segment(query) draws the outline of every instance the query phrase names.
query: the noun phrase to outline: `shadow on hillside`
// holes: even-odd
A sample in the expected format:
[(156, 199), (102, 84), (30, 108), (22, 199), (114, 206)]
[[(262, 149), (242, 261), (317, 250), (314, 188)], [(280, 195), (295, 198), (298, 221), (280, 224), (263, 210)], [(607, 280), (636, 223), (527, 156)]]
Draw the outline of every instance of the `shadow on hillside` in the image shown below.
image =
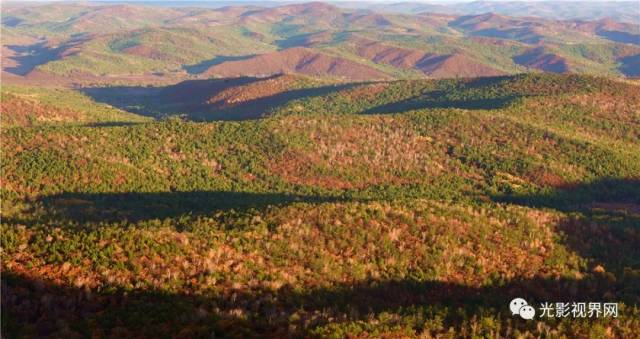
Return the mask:
[[(587, 213), (594, 204), (638, 204), (640, 184), (638, 180), (603, 180), (591, 184), (577, 185), (548, 193), (516, 197), (495, 197), (499, 201), (531, 206), (556, 208), (565, 211), (580, 211), (586, 213), (562, 219), (556, 228), (568, 251), (574, 251), (590, 263), (582, 278), (537, 277), (504, 281), (494, 280), (482, 286), (470, 286), (452, 282), (408, 279), (396, 280), (369, 280), (346, 283), (324, 282), (326, 287), (309, 286), (302, 290), (286, 285), (273, 290), (261, 287), (227, 288), (220, 292), (189, 293), (188, 283), (182, 293), (137, 289), (126, 291), (117, 285), (103, 287), (102, 292), (31, 278), (8, 269), (2, 273), (2, 329), (4, 333), (37, 337), (42, 335), (80, 333), (85, 336), (96, 333), (122, 337), (212, 337), (296, 337), (313, 336), (312, 330), (324, 325), (371, 320), (375, 317), (390, 319), (388, 313), (405, 315), (419, 327), (442, 332), (451, 328), (469, 331), (469, 326), (480, 326), (484, 315), (501, 324), (500, 335), (508, 337), (513, 329), (536, 331), (537, 322), (525, 321), (510, 314), (508, 303), (512, 298), (521, 297), (538, 308), (542, 302), (567, 302), (586, 301), (624, 303), (628, 306), (640, 305), (640, 276), (636, 273), (640, 268), (640, 249), (639, 216), (633, 212)], [(152, 195), (137, 194), (87, 195), (61, 195), (50, 199), (85, 199), (103, 208), (132, 208), (139, 213), (157, 213), (167, 207), (148, 203), (170, 204), (185, 200), (198, 206), (179, 210), (206, 209), (249, 202), (256, 204), (290, 201), (288, 197), (280, 195), (248, 195), (240, 193), (185, 193)], [(607, 272), (590, 270), (596, 265), (602, 265)], [(315, 197), (301, 197), (307, 201), (315, 201)], [(556, 322), (543, 318), (551, 327)]]
[(118, 121), (114, 121), (112, 122), (97, 122), (84, 124), (81, 126), (86, 127), (118, 127), (133, 126), (143, 124), (143, 122), (128, 122), (124, 121), (120, 122)]
[[(329, 42), (332, 34), (328, 31), (324, 31), (323, 33), (329, 36), (324, 38), (316, 32), (307, 33), (296, 35), (290, 37), (279, 39), (274, 42), (278, 47), (278, 48), (283, 49), (302, 46), (307, 47), (313, 46), (315, 44), (320, 44), (324, 41)], [(314, 36), (319, 36), (319, 39), (313, 39)]]
[(6, 72), (21, 76), (25, 76), (38, 66), (54, 60), (58, 59), (64, 51), (86, 41), (87, 38), (82, 35), (77, 35), (67, 42), (55, 47), (50, 47), (46, 41), (44, 41), (29, 45), (10, 45), (6, 47), (16, 53), (16, 55), (9, 58), (17, 62), (17, 66), (4, 68)]
[[(636, 245), (640, 240), (640, 179), (604, 179), (590, 183), (573, 185), (565, 187), (548, 190), (542, 193), (529, 195), (502, 195), (493, 197), (494, 201), (539, 208), (549, 208), (569, 213), (571, 216), (562, 222), (558, 228), (566, 237), (566, 245), (583, 257), (604, 265), (607, 269), (619, 275), (623, 275), (626, 268), (640, 269), (640, 247)], [(630, 286), (635, 289), (635, 293), (640, 297), (640, 285)]]
[(563, 187), (549, 188), (538, 194), (530, 194), (520, 195), (516, 194), (506, 195), (497, 195), (493, 197), (495, 201), (510, 203), (533, 207), (546, 207), (568, 212), (578, 211), (587, 212), (594, 210), (617, 211), (627, 211), (631, 214), (640, 214), (640, 179), (629, 179), (610, 178), (606, 179), (601, 179), (590, 183), (578, 184), (568, 184)]
[(374, 107), (363, 112), (363, 114), (372, 114), (401, 113), (413, 110), (435, 108), (454, 108), (474, 110), (495, 109), (505, 108), (520, 97), (513, 95), (494, 98), (486, 98), (476, 99), (463, 97), (454, 99), (447, 97), (457, 91), (466, 92), (479, 88), (495, 86), (515, 76), (495, 76), (493, 77), (483, 77), (463, 79), (457, 80), (459, 88), (453, 88), (446, 90), (434, 90), (426, 92), (421, 95), (404, 100)]
[[(130, 86), (91, 88), (86, 88), (81, 91), (98, 102), (105, 103), (132, 113), (158, 118), (173, 115), (183, 115), (191, 120), (200, 121), (256, 119), (268, 114), (274, 109), (290, 101), (307, 97), (322, 96), (341, 89), (350, 88), (353, 84), (334, 85), (312, 88), (294, 89), (274, 94), (262, 96), (258, 95), (254, 99), (242, 100), (234, 97), (227, 101), (213, 101), (214, 97), (225, 90), (265, 80), (270, 78), (241, 77), (222, 79), (194, 80), (185, 81), (174, 85), (163, 87), (148, 87)], [(241, 96), (242, 92), (234, 95)]]
[(154, 219), (177, 218), (184, 216), (212, 215), (219, 211), (232, 210), (258, 209), (270, 206), (276, 206), (289, 204), (297, 202), (314, 203), (337, 201), (342, 198), (336, 197), (311, 196), (280, 193), (263, 193), (212, 191), (176, 191), (172, 192), (126, 193), (65, 193), (43, 197), (37, 203), (42, 206), (44, 214), (43, 218), (50, 221), (109, 222), (127, 221), (134, 222)]
[(528, 28), (516, 29), (518, 30), (495, 28), (484, 28), (470, 33), (471, 36), (477, 36), (494, 38), (505, 39), (512, 39), (523, 43), (530, 44), (539, 44), (543, 40), (543, 36), (527, 29)]
[(632, 77), (636, 77), (640, 76), (640, 54), (635, 55), (624, 57), (618, 60), (621, 64), (618, 68), (618, 70), (627, 76)]
[(422, 96), (403, 101), (383, 105), (372, 108), (363, 112), (363, 114), (374, 114), (401, 113), (413, 110), (433, 108), (456, 108), (473, 110), (484, 109), (498, 109), (508, 106), (516, 97), (509, 97), (490, 99), (466, 100), (444, 100), (438, 99), (438, 96), (445, 93), (439, 91), (435, 91)]
[(1, 22), (2, 26), (9, 27), (16, 27), (19, 25), (25, 20), (17, 17), (4, 15), (2, 18)]
[(597, 35), (605, 38), (612, 41), (631, 44), (640, 45), (640, 34), (633, 33), (622, 31), (599, 29), (596, 33)]
[(303, 292), (286, 285), (276, 290), (266, 289), (245, 289), (207, 294), (174, 293), (165, 291), (134, 289), (126, 292), (114, 286), (115, 292), (91, 292), (87, 289), (63, 286), (46, 281), (30, 278), (7, 271), (2, 276), (2, 331), (7, 334), (30, 334), (36, 336), (68, 333), (75, 330), (88, 336), (98, 333), (120, 337), (201, 337), (258, 338), (307, 337), (312, 335), (312, 331), (323, 325), (367, 321), (390, 314), (408, 315), (407, 320), (421, 321), (414, 325), (438, 332), (451, 328), (469, 331), (465, 326), (479, 326), (483, 316), (521, 330), (535, 330), (536, 322), (529, 322), (512, 315), (508, 307), (510, 300), (517, 297), (524, 298), (538, 309), (542, 302), (590, 301), (623, 303), (631, 305), (638, 302), (637, 298), (626, 298), (623, 283), (611, 283), (602, 275), (594, 275), (580, 280), (537, 278), (511, 281), (504, 284), (474, 287), (449, 282), (408, 280), (392, 281), (369, 280), (323, 288), (309, 287)]
[(199, 74), (204, 72), (211, 67), (227, 61), (236, 61), (243, 60), (251, 58), (255, 56), (255, 53), (250, 55), (234, 56), (217, 56), (211, 59), (200, 62), (196, 64), (183, 66), (183, 69), (190, 74)]
[(62, 50), (59, 48), (50, 48), (46, 46), (46, 42), (42, 42), (31, 45), (12, 45), (6, 46), (11, 50), (17, 54), (9, 58), (16, 61), (17, 65), (13, 67), (4, 68), (6, 72), (22, 76), (26, 75), (39, 65), (52, 61), (57, 59), (59, 54)]

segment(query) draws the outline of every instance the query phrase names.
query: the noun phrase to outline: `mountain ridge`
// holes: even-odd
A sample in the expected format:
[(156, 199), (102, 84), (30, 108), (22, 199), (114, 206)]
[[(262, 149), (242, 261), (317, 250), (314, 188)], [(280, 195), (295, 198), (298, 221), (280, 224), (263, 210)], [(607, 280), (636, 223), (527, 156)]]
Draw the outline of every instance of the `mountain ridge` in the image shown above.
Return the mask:
[[(640, 53), (640, 26), (608, 19), (587, 20), (581, 19), (545, 19), (533, 17), (514, 17), (497, 13), (463, 14), (401, 14), (362, 8), (351, 9), (319, 2), (267, 7), (251, 6), (230, 6), (218, 8), (174, 8), (134, 5), (56, 5), (12, 6), (3, 11), (3, 73), (7, 81), (26, 83), (84, 83), (98, 81), (105, 75), (125, 81), (132, 78), (155, 83), (160, 78), (165, 80), (200, 78), (215, 75), (251, 76), (259, 74), (297, 73), (356, 80), (374, 80), (389, 77), (398, 79), (420, 77), (445, 78), (487, 76), (535, 71), (583, 73), (634, 78), (633, 61)], [(260, 63), (271, 69), (260, 71)]]

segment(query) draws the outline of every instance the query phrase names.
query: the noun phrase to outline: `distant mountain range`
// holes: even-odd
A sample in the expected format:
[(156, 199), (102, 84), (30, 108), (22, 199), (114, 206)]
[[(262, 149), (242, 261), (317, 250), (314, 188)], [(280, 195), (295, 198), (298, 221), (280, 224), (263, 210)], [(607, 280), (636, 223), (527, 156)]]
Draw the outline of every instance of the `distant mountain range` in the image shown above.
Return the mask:
[[(593, 20), (608, 18), (618, 21), (637, 24), (639, 7), (637, 2), (633, 1), (473, 1), (469, 2), (456, 2), (452, 3), (442, 2), (429, 3), (419, 2), (406, 2), (373, 4), (372, 9), (384, 11), (412, 14), (426, 12), (465, 15), (476, 15), (490, 12), (509, 16), (528, 17), (535, 17), (559, 20), (572, 20), (576, 19)], [(350, 3), (346, 6), (357, 7), (357, 2)]]
[[(638, 4), (634, 1), (472, 1), (460, 2), (432, 1), (399, 2), (385, 1), (328, 1), (326, 2), (342, 8), (361, 9), (371, 9), (376, 11), (409, 14), (416, 14), (425, 12), (446, 14), (469, 15), (481, 14), (489, 12), (512, 16), (536, 17), (561, 20), (574, 19), (590, 20), (608, 18), (623, 22), (636, 23), (638, 19)], [(242, 5), (247, 6), (275, 7), (297, 3), (296, 1), (156, 1), (150, 0), (128, 1), (91, 1), (97, 4), (141, 4), (153, 6), (172, 7), (186, 7), (217, 8)]]
[(340, 7), (320, 2), (274, 6), (258, 6), (251, 4), (213, 8), (182, 6), (167, 7), (145, 4), (87, 4), (59, 3), (22, 5), (11, 3), (2, 9), (2, 33), (3, 80), (10, 82), (64, 83), (117, 81), (173, 81), (177, 79), (250, 76), (269, 76), (282, 73), (300, 74), (344, 80), (375, 80), (401, 78), (445, 78), (490, 76), (528, 72), (582, 73), (615, 76), (637, 77), (640, 57), (640, 30), (637, 3), (629, 2), (602, 3), (526, 2), (478, 2), (444, 5), (417, 3), (380, 4), (340, 3)]

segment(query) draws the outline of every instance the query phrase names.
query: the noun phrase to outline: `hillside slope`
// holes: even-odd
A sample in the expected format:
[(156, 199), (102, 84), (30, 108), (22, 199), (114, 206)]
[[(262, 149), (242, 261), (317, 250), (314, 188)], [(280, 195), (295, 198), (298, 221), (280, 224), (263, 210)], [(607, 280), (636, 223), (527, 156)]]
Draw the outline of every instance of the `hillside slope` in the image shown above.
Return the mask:
[(268, 76), (276, 74), (289, 73), (297, 73), (306, 75), (342, 77), (353, 80), (382, 79), (389, 77), (378, 70), (344, 59), (333, 57), (324, 54), (318, 53), (306, 48), (297, 47), (275, 52), (261, 55), (243, 60), (233, 61), (227, 61), (209, 68), (204, 74), (224, 77), (253, 76)]
[[(488, 335), (595, 337), (629, 337), (640, 331), (640, 291), (637, 274), (640, 209), (640, 87), (605, 78), (547, 74), (456, 80), (390, 81), (333, 86), (279, 103), (269, 118), (236, 122), (189, 122), (177, 119), (125, 125), (79, 126), (75, 123), (12, 127), (2, 125), (2, 254), (2, 332), (10, 337), (54, 336), (182, 337), (219, 336), (238, 337), (373, 336), (404, 337)], [(588, 325), (571, 318), (540, 319), (535, 322), (514, 318), (508, 308), (509, 299), (525, 296), (531, 303), (576, 300), (616, 300), (619, 316), (588, 319)], [(319, 84), (287, 76), (255, 81), (212, 82), (197, 95), (219, 105), (232, 105), (273, 96), (292, 85), (316, 89)], [(261, 84), (275, 90), (263, 93)]]
[(531, 49), (520, 55), (514, 57), (514, 61), (519, 64), (529, 67), (548, 72), (561, 73), (565, 73), (571, 71), (567, 59), (552, 53), (548, 53), (544, 48), (539, 47)]
[(130, 123), (149, 122), (147, 118), (118, 109), (108, 105), (99, 103), (86, 96), (73, 90), (56, 88), (52, 89), (6, 85), (2, 87), (1, 94), (2, 105), (0, 107), (1, 122), (3, 127), (44, 125), (55, 124), (102, 124), (119, 123), (123, 124)]
[(473, 60), (459, 53), (453, 54), (440, 54), (428, 53), (420, 50), (401, 48), (387, 45), (374, 41), (364, 39), (356, 42), (358, 55), (370, 59), (374, 62), (388, 64), (398, 68), (407, 69), (416, 69), (433, 78), (471, 77), (492, 76), (502, 75), (503, 73), (490, 67)]

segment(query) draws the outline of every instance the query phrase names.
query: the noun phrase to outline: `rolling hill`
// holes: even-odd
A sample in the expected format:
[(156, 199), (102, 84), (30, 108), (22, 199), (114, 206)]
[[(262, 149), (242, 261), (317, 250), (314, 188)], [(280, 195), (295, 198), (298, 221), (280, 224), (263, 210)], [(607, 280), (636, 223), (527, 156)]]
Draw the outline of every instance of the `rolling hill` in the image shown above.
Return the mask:
[[(154, 83), (158, 77), (173, 81), (214, 76), (266, 76), (283, 72), (356, 80), (375, 80), (390, 77), (399, 79), (420, 77), (449, 78), (514, 74), (529, 71), (566, 72), (616, 76), (636, 76), (628, 62), (640, 53), (638, 24), (608, 19), (571, 19), (557, 20), (490, 13), (460, 15), (424, 13), (404, 14), (358, 8), (352, 9), (321, 3), (305, 3), (270, 7), (244, 6), (209, 8), (141, 6), (136, 4), (91, 6), (64, 4), (24, 6), (10, 6), (5, 12), (3, 27), (3, 70), (7, 80), (16, 83), (107, 83), (118, 78), (124, 83), (135, 77)], [(109, 80), (100, 79), (108, 74)]]
[(395, 47), (387, 45), (374, 41), (363, 40), (358, 43), (357, 54), (376, 63), (382, 63), (403, 69), (416, 69), (433, 78), (445, 78), (454, 76), (459, 77), (470, 77), (493, 76), (499, 75), (503, 73), (488, 66), (475, 61), (460, 53), (450, 54), (435, 54), (429, 53), (416, 49), (408, 49)]
[(270, 76), (275, 74), (290, 73), (318, 76), (327, 76), (342, 77), (353, 80), (371, 80), (388, 78), (387, 75), (375, 69), (345, 59), (328, 56), (303, 47), (295, 47), (254, 57), (236, 61), (226, 61), (211, 67), (204, 72), (207, 75), (222, 77), (255, 76)]
[[(189, 98), (216, 107), (248, 107), (252, 102), (271, 109), (267, 118), (234, 122), (189, 122), (188, 116), (150, 121), (112, 106), (125, 99), (115, 86), (110, 98), (86, 91), (3, 87), (3, 118), (21, 116), (21, 103), (29, 102), (36, 118), (31, 124), (2, 125), (2, 323), (5, 336), (68, 335), (154, 336), (158, 335), (248, 337), (380, 335), (410, 337), (483, 333), (541, 336), (550, 331), (559, 335), (596, 336), (605, 331), (621, 338), (638, 331), (638, 280), (632, 272), (637, 267), (640, 181), (640, 86), (600, 77), (544, 74), (452, 80), (410, 80), (344, 84), (287, 75), (268, 78), (196, 80), (158, 88), (138, 87), (140, 95), (159, 105)], [(603, 317), (589, 320), (589, 327), (568, 317), (530, 322), (511, 317), (508, 300), (524, 295), (530, 300), (615, 300), (620, 308), (618, 318)], [(184, 114), (186, 106), (175, 105), (173, 115)], [(104, 117), (112, 111), (108, 124), (90, 120)], [(70, 119), (58, 119), (63, 111)]]
[[(640, 331), (640, 51), (637, 3), (548, 2), (380, 3), (136, 2), (125, 3), (2, 3), (0, 117), (0, 195), (1, 333), (6, 338), (459, 338), (634, 338)], [(582, 302), (616, 304), (617, 314), (545, 316), (543, 306)], [(523, 297), (536, 313), (533, 321), (514, 314), (509, 301)]]
[(518, 64), (544, 71), (558, 73), (565, 73), (570, 71), (570, 67), (566, 59), (553, 53), (548, 53), (544, 48), (538, 47), (527, 51), (520, 55), (514, 57), (514, 61)]

